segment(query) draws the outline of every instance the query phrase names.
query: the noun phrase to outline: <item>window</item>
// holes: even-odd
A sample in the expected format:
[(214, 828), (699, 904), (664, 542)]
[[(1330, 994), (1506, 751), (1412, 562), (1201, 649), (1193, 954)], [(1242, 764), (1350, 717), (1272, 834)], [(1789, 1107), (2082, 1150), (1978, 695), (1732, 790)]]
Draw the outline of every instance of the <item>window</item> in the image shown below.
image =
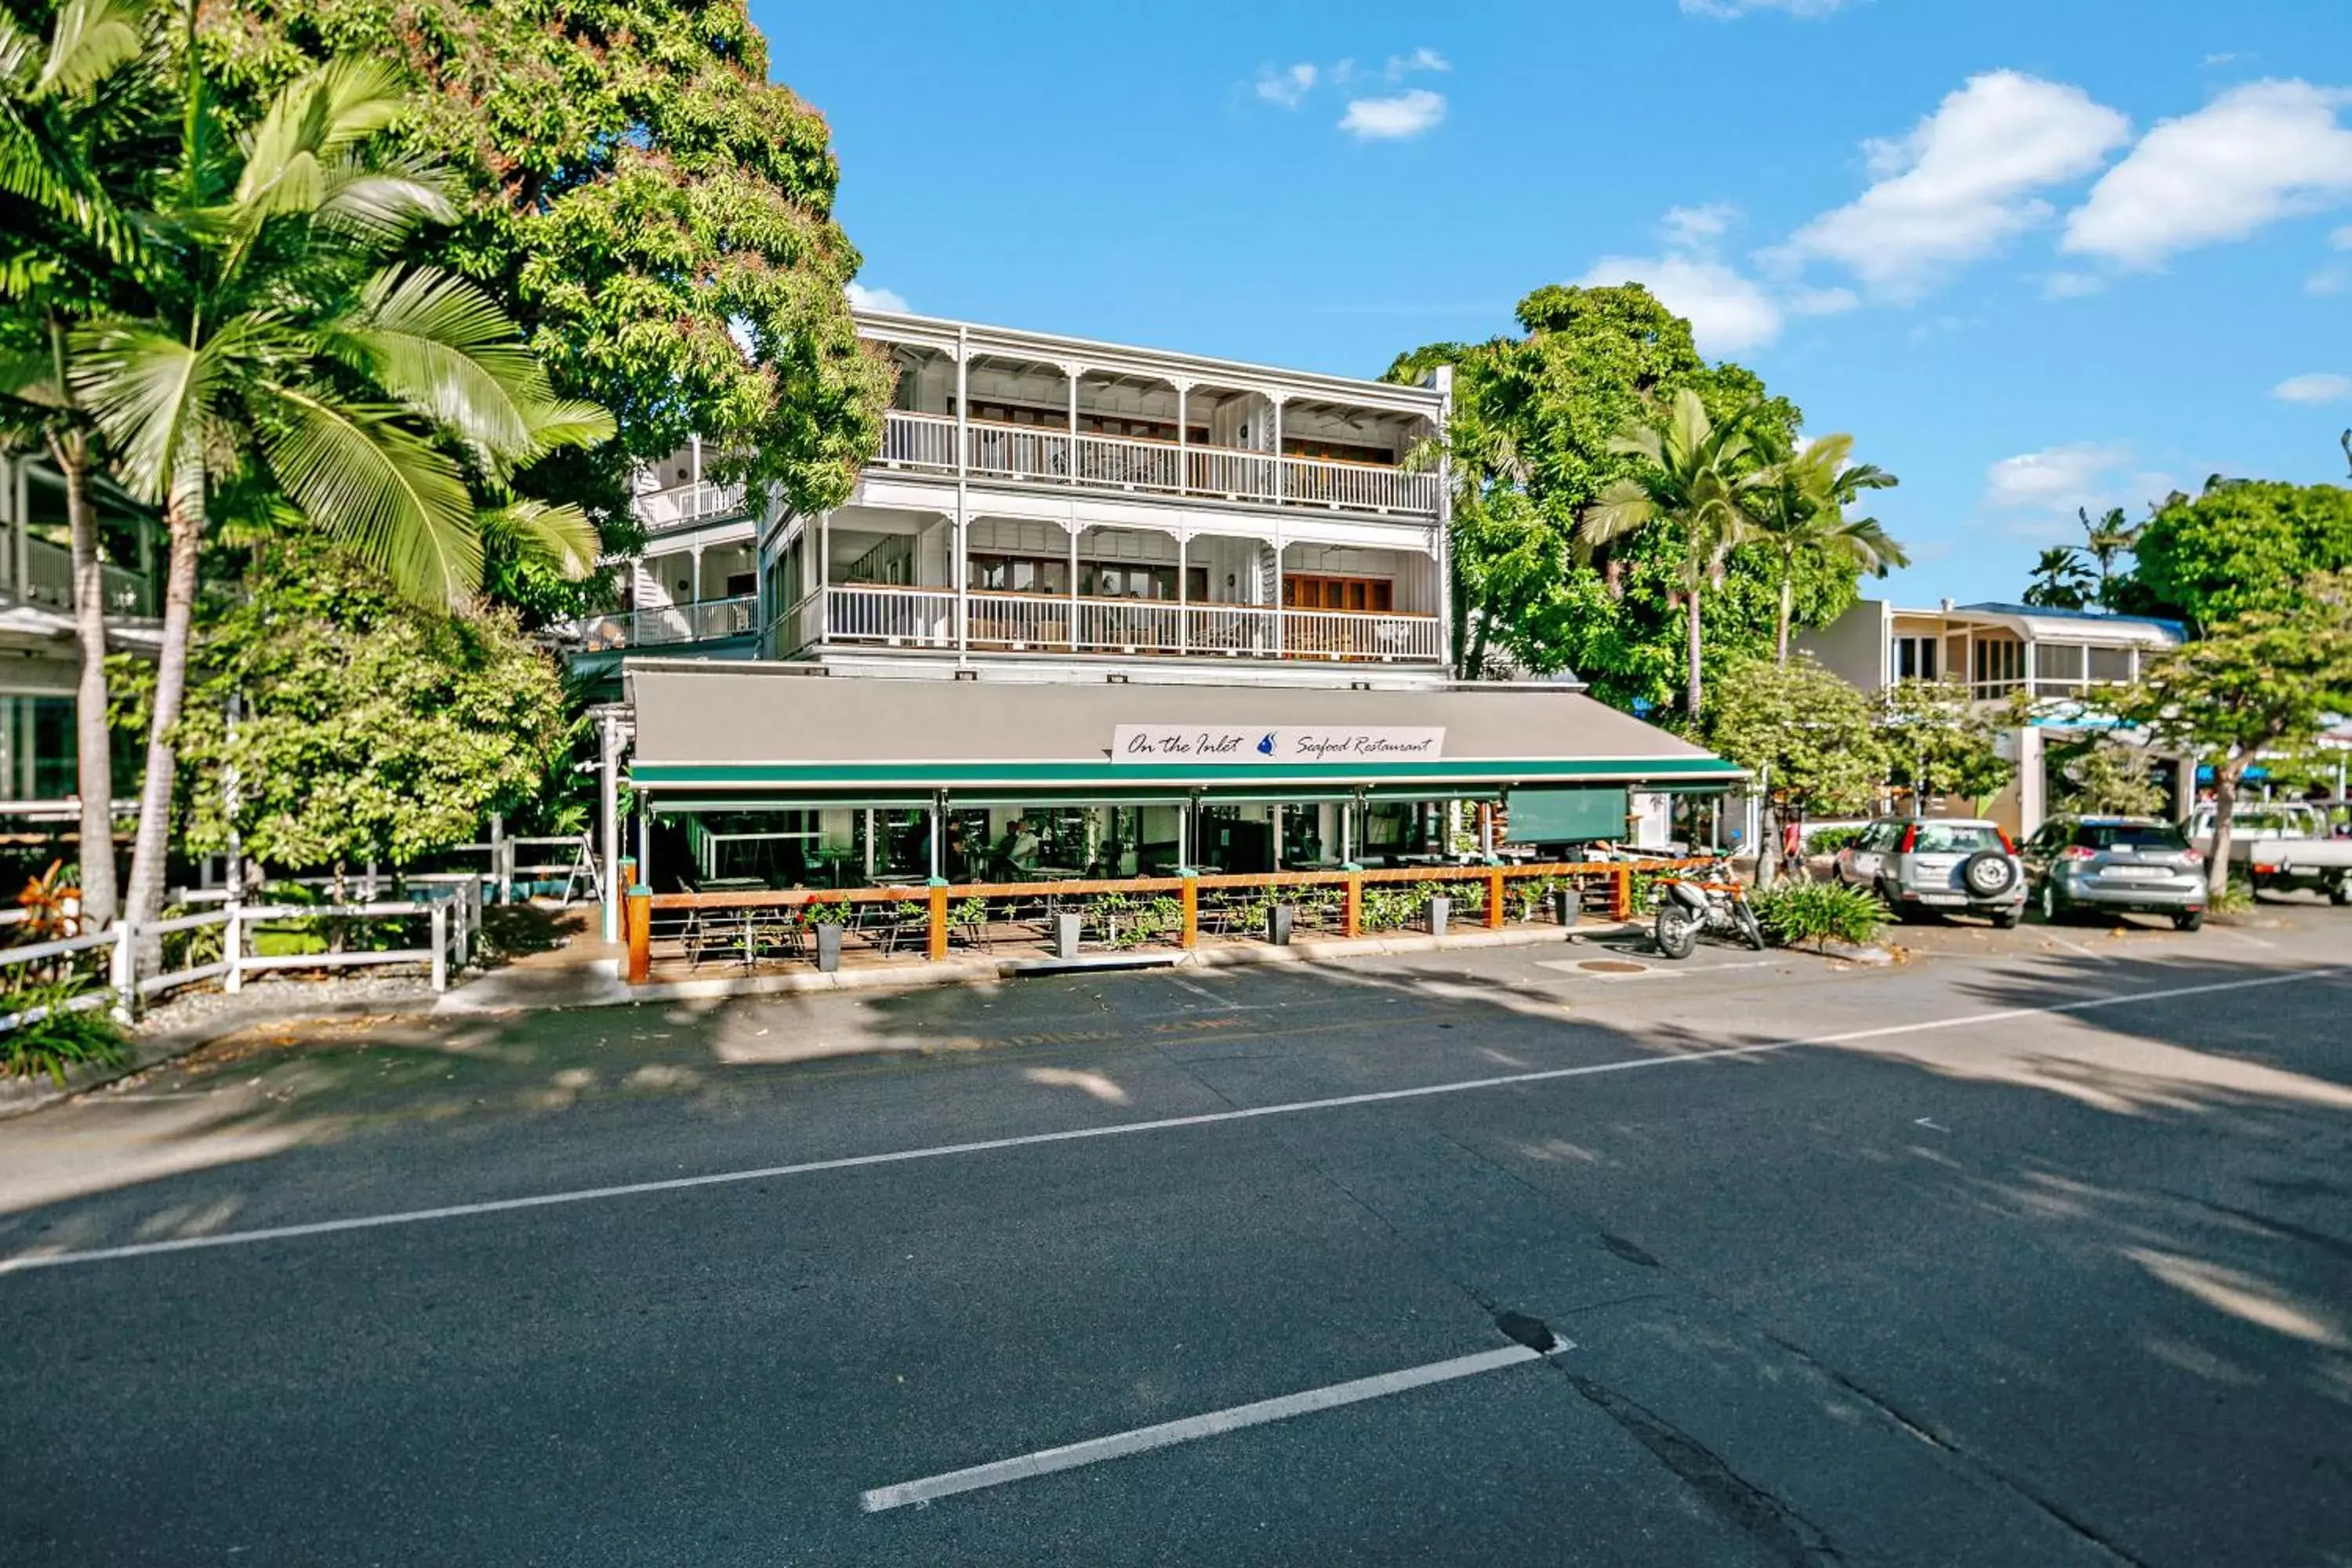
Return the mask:
[(1939, 638), (1933, 636), (1906, 637), (1894, 638), (1893, 661), (1894, 677), (1897, 679), (1934, 680), (1937, 679)]
[(2036, 646), (2035, 665), (2037, 679), (2077, 683), (2083, 679), (2085, 668), (2085, 648), (2077, 645), (2042, 643)]
[(1919, 823), (1914, 847), (1915, 852), (1925, 854), (1971, 854), (1987, 850), (1999, 851), (2002, 847), (1998, 832), (1991, 826), (1936, 823)]
[(973, 555), (970, 561), (970, 587), (974, 591), (1066, 595), (1069, 591), (1068, 563), (1063, 558), (990, 555)]
[(1997, 690), (2004, 690), (2022, 680), (2024, 647), (2021, 642), (2011, 640), (1979, 640), (1974, 645), (1973, 681), (1979, 688), (1990, 687)]
[(2089, 677), (2092, 680), (2105, 683), (2121, 683), (2132, 679), (2132, 649), (2121, 647), (2093, 647), (2087, 649)]
[(2131, 849), (2180, 850), (2188, 847), (2187, 841), (2179, 826), (2167, 823), (2085, 823), (2076, 826), (2073, 842), (2078, 847), (2100, 850), (2121, 848)]
[[(73, 795), (78, 786), (78, 763), (73, 730), (75, 704), (70, 697), (0, 694), (0, 788), (17, 800), (56, 801)], [(125, 776), (118, 759), (115, 775), (119, 794)]]
[[(1085, 596), (1174, 601), (1176, 595), (1176, 567), (1170, 565), (1085, 563), (1082, 567), (1081, 592)], [(1201, 602), (1207, 598), (1207, 572), (1205, 567), (1190, 567), (1186, 573), (1188, 602)]]
[(1393, 584), (1384, 579), (1290, 574), (1284, 579), (1284, 605), (1287, 608), (1384, 614), (1393, 607)]

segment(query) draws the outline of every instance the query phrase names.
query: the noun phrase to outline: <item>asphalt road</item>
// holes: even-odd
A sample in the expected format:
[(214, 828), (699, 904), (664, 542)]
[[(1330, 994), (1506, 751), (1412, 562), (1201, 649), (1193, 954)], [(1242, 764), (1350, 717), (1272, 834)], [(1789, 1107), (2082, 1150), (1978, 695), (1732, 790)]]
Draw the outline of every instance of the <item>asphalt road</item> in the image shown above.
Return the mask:
[[(379, 1026), (247, 1040), (140, 1083), (0, 1127), (0, 1561), (12, 1564), (1461, 1563), (2339, 1564), (2352, 1552), (2352, 919), (2284, 905), (2236, 930), (1922, 934), (1918, 962), (1876, 973), (1712, 948), (1682, 968), (1581, 944), (1332, 966), (1021, 982), (986, 990)], [(940, 1477), (1087, 1444), (1030, 1474)]]

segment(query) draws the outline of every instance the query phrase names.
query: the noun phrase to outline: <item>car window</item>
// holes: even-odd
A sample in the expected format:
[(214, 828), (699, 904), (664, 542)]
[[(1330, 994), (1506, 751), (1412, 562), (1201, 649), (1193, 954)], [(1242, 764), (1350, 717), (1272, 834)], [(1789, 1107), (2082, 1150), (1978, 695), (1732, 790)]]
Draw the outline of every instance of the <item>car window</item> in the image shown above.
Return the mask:
[(1878, 823), (1869, 827), (1857, 844), (1857, 848), (1866, 852), (1877, 852), (1885, 848), (1895, 830), (1893, 825), (1888, 823)]
[(2077, 827), (2074, 842), (2078, 846), (2094, 849), (2177, 850), (2188, 847), (2187, 840), (2177, 825), (2168, 824), (2083, 824)]
[(1921, 823), (1914, 847), (1916, 852), (1924, 854), (1974, 853), (1984, 850), (2000, 850), (2002, 847), (1997, 829), (1987, 826)]

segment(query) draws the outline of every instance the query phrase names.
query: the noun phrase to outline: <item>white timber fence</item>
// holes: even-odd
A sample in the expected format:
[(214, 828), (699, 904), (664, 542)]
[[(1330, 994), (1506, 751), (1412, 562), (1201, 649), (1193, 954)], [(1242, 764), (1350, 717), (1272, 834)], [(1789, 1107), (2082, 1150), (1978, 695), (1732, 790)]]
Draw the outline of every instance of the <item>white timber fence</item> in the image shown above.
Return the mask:
[[(218, 889), (191, 893), (190, 902), (215, 906), (145, 924), (120, 921), (103, 931), (0, 948), (0, 1033), (12, 1031), (59, 1011), (106, 1007), (123, 1022), (135, 1018), (144, 1005), (163, 995), (211, 984), (235, 994), (249, 976), (273, 972), (399, 965), (425, 970), (436, 993), (447, 989), (451, 975), (469, 964), (480, 932), (482, 902), (478, 882), (453, 879), (448, 897), (341, 903), (305, 904), (232, 902)], [(258, 952), (254, 936), (267, 925), (293, 921), (332, 921), (347, 939), (388, 925), (399, 933), (392, 941), (422, 944), (268, 953)]]

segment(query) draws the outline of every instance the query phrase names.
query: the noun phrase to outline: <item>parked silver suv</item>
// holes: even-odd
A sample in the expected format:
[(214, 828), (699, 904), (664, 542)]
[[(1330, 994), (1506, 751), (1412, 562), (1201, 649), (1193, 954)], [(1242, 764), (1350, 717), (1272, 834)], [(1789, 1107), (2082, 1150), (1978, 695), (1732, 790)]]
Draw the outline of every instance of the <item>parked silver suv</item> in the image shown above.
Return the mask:
[(2178, 824), (2150, 818), (2065, 816), (2050, 819), (2025, 843), (2024, 855), (2044, 918), (2055, 923), (2084, 908), (2168, 915), (2177, 928), (2191, 931), (2203, 924), (2208, 901), (2207, 864), (2201, 852), (2191, 845)]
[(1875, 822), (1836, 857), (1835, 874), (1844, 885), (1874, 889), (1899, 920), (1918, 910), (1985, 914), (2002, 929), (2015, 926), (2021, 917), (2026, 900), (2024, 869), (2000, 827), (1990, 821), (1905, 816)]

